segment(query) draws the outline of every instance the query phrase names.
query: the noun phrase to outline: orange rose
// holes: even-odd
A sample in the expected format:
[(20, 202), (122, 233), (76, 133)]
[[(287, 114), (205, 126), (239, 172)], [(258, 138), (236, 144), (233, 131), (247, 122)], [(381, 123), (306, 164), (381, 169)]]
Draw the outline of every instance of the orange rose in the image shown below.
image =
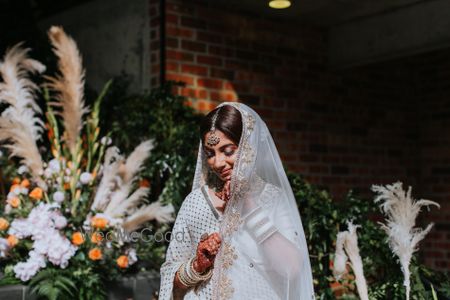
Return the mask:
[(12, 183), (13, 185), (18, 184), (22, 181), (20, 179), (19, 177), (15, 177), (12, 181)]
[(11, 204), (11, 207), (16, 208), (20, 205), (20, 199), (17, 197), (12, 197), (7, 200), (7, 202), (10, 206)]
[(7, 229), (9, 227), (9, 223), (6, 219), (2, 218), (0, 218), (0, 230), (2, 230), (2, 231)]
[(84, 243), (84, 238), (81, 232), (76, 232), (72, 234), (72, 242), (73, 244), (78, 246)]
[(14, 192), (15, 189), (20, 188), (20, 187), (19, 183), (17, 183), (13, 184), (10, 188), (10, 192)]
[(41, 188), (37, 187), (33, 189), (29, 194), (30, 197), (35, 200), (39, 200), (42, 199), (43, 195), (43, 192)]
[(121, 255), (116, 261), (117, 265), (121, 268), (127, 268), (128, 266), (128, 257), (124, 255)]
[(91, 260), (100, 260), (102, 257), (102, 253), (100, 249), (98, 248), (94, 248), (90, 250), (88, 255)]
[(94, 243), (98, 244), (102, 242), (103, 238), (103, 235), (101, 233), (97, 232), (95, 233), (93, 233), (91, 237), (91, 242)]
[(14, 247), (16, 244), (17, 246), (18, 240), (14, 235), (9, 235), (7, 239), (7, 241), (10, 247)]
[(104, 218), (100, 217), (93, 217), (91, 221), (92, 226), (99, 229), (105, 229), (108, 223), (108, 220)]
[(30, 181), (28, 179), (24, 179), (20, 184), (22, 187), (29, 188), (30, 184)]

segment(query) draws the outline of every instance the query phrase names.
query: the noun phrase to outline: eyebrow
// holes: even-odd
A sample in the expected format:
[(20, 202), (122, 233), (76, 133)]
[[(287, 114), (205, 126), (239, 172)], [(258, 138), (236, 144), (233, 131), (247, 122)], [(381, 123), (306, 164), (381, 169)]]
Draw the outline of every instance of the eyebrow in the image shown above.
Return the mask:
[[(232, 146), (236, 146), (237, 147), (234, 143), (230, 143), (226, 144), (220, 147), (219, 149), (223, 151), (226, 147)], [(213, 151), (213, 149), (207, 146), (204, 146), (204, 149), (208, 151)]]

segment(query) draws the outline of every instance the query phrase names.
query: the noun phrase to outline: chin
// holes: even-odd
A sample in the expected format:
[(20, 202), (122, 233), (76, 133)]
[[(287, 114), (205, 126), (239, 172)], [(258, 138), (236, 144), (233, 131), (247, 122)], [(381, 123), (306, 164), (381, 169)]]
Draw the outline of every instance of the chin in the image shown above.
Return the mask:
[(226, 177), (219, 176), (217, 177), (221, 180), (219, 181), (225, 182), (227, 180), (228, 176)]
[(230, 174), (224, 177), (217, 173), (216, 174), (217, 176), (220, 180), (225, 182), (226, 181), (231, 180), (231, 175), (232, 175), (230, 171)]

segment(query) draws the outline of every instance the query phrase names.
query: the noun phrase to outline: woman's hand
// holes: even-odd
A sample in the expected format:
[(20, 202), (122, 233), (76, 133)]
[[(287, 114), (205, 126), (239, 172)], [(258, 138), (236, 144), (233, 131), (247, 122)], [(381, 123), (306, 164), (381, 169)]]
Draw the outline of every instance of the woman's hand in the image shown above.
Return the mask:
[(219, 233), (216, 232), (209, 235), (205, 233), (198, 245), (196, 253), (196, 257), (193, 262), (193, 269), (199, 273), (203, 273), (210, 267), (214, 264), (215, 257), (220, 247), (221, 243), (221, 239)]
[(215, 195), (224, 202), (222, 205), (222, 206), (216, 208), (220, 211), (223, 212), (224, 212), (228, 201), (230, 198), (230, 192), (231, 192), (230, 188), (231, 184), (230, 186), (231, 181), (229, 180), (227, 180), (224, 185), (223, 189), (219, 192), (215, 192)]

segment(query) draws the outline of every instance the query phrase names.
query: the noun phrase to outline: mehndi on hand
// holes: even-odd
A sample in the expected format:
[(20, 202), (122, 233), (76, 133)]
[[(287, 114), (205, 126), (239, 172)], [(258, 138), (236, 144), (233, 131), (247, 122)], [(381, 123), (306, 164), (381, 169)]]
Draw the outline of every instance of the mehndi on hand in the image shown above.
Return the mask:
[(209, 267), (213, 266), (215, 257), (220, 247), (221, 243), (221, 239), (219, 233), (216, 232), (209, 235), (205, 233), (202, 238), (198, 245), (196, 253), (196, 257), (193, 263), (193, 267), (196, 272), (201, 273), (205, 272)]

